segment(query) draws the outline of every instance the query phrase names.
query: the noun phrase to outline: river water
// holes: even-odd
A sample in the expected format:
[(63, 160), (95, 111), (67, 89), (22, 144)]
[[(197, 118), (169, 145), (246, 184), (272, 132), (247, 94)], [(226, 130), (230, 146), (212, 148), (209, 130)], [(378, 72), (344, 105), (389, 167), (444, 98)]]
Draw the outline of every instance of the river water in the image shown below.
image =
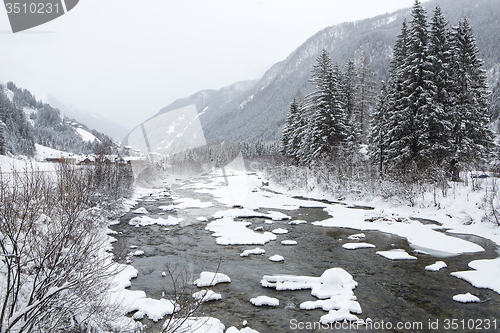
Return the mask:
[[(123, 259), (131, 246), (145, 252), (144, 256), (134, 257), (132, 265), (139, 271), (138, 277), (132, 280), (131, 290), (144, 290), (148, 297), (159, 299), (174, 294), (169, 277), (162, 277), (162, 272), (171, 271), (175, 274), (185, 270), (185, 279), (188, 283), (187, 294), (201, 290), (192, 284), (202, 271), (220, 272), (229, 275), (231, 283), (221, 284), (210, 288), (223, 296), (221, 300), (206, 303), (198, 314), (218, 318), (226, 327), (235, 326), (241, 330), (243, 321), (248, 321), (248, 326), (262, 333), (273, 332), (315, 332), (321, 330), (299, 329), (295, 323), (314, 323), (327, 313), (320, 309), (309, 311), (299, 309), (301, 302), (316, 300), (309, 290), (293, 291), (279, 291), (259, 286), (263, 275), (294, 275), (319, 276), (328, 268), (339, 267), (350, 273), (358, 284), (354, 291), (363, 312), (357, 317), (372, 320), (372, 327), (362, 326), (357, 329), (330, 330), (326, 329), (321, 331), (360, 332), (476, 332), (472, 329), (445, 330), (445, 324), (452, 319), (496, 320), (497, 329), (500, 329), (500, 295), (490, 290), (476, 288), (464, 281), (451, 276), (451, 272), (467, 270), (469, 261), (480, 259), (492, 259), (498, 257), (498, 247), (492, 241), (468, 235), (458, 236), (481, 245), (486, 251), (474, 254), (465, 254), (443, 259), (423, 254), (414, 254), (406, 239), (390, 234), (374, 231), (362, 231), (367, 236), (361, 241), (374, 244), (376, 248), (346, 250), (341, 247), (350, 235), (361, 231), (347, 228), (327, 228), (311, 225), (310, 222), (325, 220), (330, 216), (320, 207), (281, 211), (295, 220), (306, 220), (307, 224), (289, 225), (287, 221), (272, 221), (262, 218), (241, 219), (252, 223), (251, 229), (261, 227), (266, 231), (284, 227), (290, 231), (285, 235), (277, 235), (277, 240), (257, 246), (266, 250), (265, 255), (252, 255), (240, 258), (241, 251), (258, 247), (236, 245), (222, 246), (216, 244), (216, 239), (205, 228), (208, 222), (198, 221), (199, 216), (210, 218), (216, 211), (227, 210), (227, 206), (217, 202), (211, 195), (198, 192), (186, 186), (188, 180), (171, 183), (163, 194), (140, 199), (135, 208), (142, 207), (147, 209), (150, 217), (157, 218), (171, 215), (184, 219), (178, 226), (150, 226), (136, 227), (128, 224), (129, 220), (138, 214), (128, 213), (121, 217), (120, 223), (111, 228), (116, 231), (114, 249), (116, 257)], [(191, 208), (166, 212), (159, 207), (173, 204), (173, 198), (191, 198), (214, 203), (207, 208)], [(377, 251), (395, 249), (404, 249), (419, 259), (392, 261), (374, 253)], [(281, 304), (275, 308), (253, 306), (248, 300), (262, 295), (278, 298)], [(469, 292), (481, 298), (481, 303), (460, 303), (453, 301), (452, 296)], [(437, 272), (426, 271), (424, 267), (434, 263), (438, 260), (444, 260), (448, 267)], [(417, 329), (386, 329), (388, 321), (393, 327), (399, 322), (406, 324), (415, 323)], [(276, 253), (286, 258), (283, 262), (272, 262), (267, 259)], [(158, 332), (158, 324), (143, 319), (144, 324), (150, 325), (149, 332)], [(298, 244), (294, 246), (284, 246), (279, 242), (286, 239), (296, 240)], [(439, 329), (435, 330), (428, 326), (437, 324)], [(268, 209), (262, 207), (261, 212), (267, 213)]]

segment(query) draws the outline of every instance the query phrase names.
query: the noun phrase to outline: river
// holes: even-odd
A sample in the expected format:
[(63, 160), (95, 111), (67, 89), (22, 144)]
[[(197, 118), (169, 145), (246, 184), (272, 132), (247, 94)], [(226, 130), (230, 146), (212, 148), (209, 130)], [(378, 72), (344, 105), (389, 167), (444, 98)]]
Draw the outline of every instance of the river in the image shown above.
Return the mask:
[[(244, 250), (253, 249), (257, 245), (217, 245), (215, 237), (205, 227), (215, 213), (229, 208), (208, 193), (201, 193), (196, 186), (189, 186), (194, 180), (187, 179), (171, 182), (162, 194), (140, 199), (134, 208), (145, 207), (151, 218), (165, 218), (170, 215), (182, 219), (181, 224), (170, 226), (155, 225), (136, 227), (127, 223), (138, 214), (130, 212), (121, 217), (119, 224), (112, 226), (117, 242), (113, 244), (115, 256), (122, 259), (132, 248), (144, 251), (144, 256), (134, 256), (132, 264), (139, 272), (137, 277), (131, 281), (131, 290), (143, 290), (151, 298), (169, 297), (174, 293), (169, 277), (163, 277), (162, 272), (186, 273), (183, 277), (187, 284), (187, 294), (201, 290), (192, 284), (202, 271), (216, 271), (229, 275), (231, 283), (218, 284), (210, 289), (222, 295), (222, 300), (207, 302), (197, 313), (217, 318), (227, 327), (234, 326), (241, 329), (245, 320), (252, 329), (262, 332), (312, 332), (317, 330), (299, 327), (296, 323), (314, 323), (327, 313), (320, 309), (308, 311), (298, 308), (302, 302), (315, 300), (310, 290), (282, 291), (261, 287), (260, 282), (264, 275), (301, 275), (318, 277), (328, 268), (339, 267), (350, 273), (358, 285), (353, 291), (363, 311), (357, 317), (372, 320), (371, 326), (343, 329), (342, 332), (446, 332), (471, 332), (477, 330), (445, 330), (451, 319), (497, 320), (496, 326), (500, 326), (500, 295), (488, 289), (478, 289), (466, 282), (450, 275), (451, 272), (467, 270), (470, 260), (498, 258), (499, 250), (495, 243), (480, 237), (456, 235), (482, 246), (486, 251), (444, 258), (448, 267), (437, 272), (426, 271), (424, 267), (443, 259), (424, 254), (415, 254), (405, 238), (377, 231), (363, 231), (365, 238), (361, 241), (373, 244), (376, 248), (349, 250), (341, 248), (350, 236), (361, 231), (348, 228), (326, 228), (312, 225), (311, 222), (326, 220), (329, 216), (321, 205), (290, 210), (261, 207), (258, 212), (278, 211), (290, 216), (292, 221), (303, 220), (308, 223), (291, 225), (289, 220), (273, 221), (266, 218), (238, 218), (252, 223), (251, 229), (261, 227), (265, 231), (281, 228), (287, 229), (289, 234), (277, 235), (277, 240), (257, 246), (266, 250), (265, 255), (239, 256)], [(189, 198), (212, 203), (211, 207), (165, 210), (160, 207), (171, 206), (178, 198)], [(376, 251), (395, 249), (404, 249), (419, 260), (390, 260), (376, 254)], [(256, 307), (249, 302), (250, 298), (263, 295), (278, 298), (281, 304), (277, 307)], [(458, 303), (451, 297), (469, 292), (481, 298), (481, 303)], [(150, 325), (149, 332), (157, 332), (159, 325), (144, 319), (143, 323)], [(273, 262), (267, 259), (277, 253), (286, 259), (281, 262)], [(298, 241), (296, 246), (284, 246), (280, 242), (285, 239)], [(396, 329), (397, 323), (416, 325), (411, 329)], [(200, 221), (199, 216), (206, 217), (209, 221)], [(436, 322), (440, 330), (431, 329)]]

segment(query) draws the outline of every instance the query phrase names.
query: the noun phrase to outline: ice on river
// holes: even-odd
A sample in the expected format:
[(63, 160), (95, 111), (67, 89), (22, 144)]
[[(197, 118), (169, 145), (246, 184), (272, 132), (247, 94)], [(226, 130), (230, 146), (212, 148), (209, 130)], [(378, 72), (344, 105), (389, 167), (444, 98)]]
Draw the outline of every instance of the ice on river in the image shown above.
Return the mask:
[(146, 208), (142, 207), (141, 207), (139, 208), (138, 208), (132, 211), (132, 213), (139, 214), (149, 214), (149, 213)]
[(277, 234), (287, 234), (288, 232), (288, 230), (283, 228), (279, 228), (272, 230), (272, 233)]
[(465, 303), (469, 303), (480, 302), (480, 299), (476, 296), (469, 293), (465, 293), (467, 294), (460, 294), (453, 296), (453, 300), (458, 302)]
[(205, 229), (213, 232), (212, 236), (217, 237), (216, 243), (222, 245), (263, 245), (272, 240), (276, 240), (276, 235), (270, 232), (258, 233), (246, 227), (252, 224), (249, 222), (234, 221), (233, 218), (223, 218), (210, 222)]
[(347, 243), (342, 245), (342, 246), (344, 249), (353, 250), (363, 248), (375, 248), (376, 246), (372, 244), (368, 243), (361, 242), (359, 243)]
[(361, 307), (357, 301), (353, 291), (357, 284), (349, 273), (341, 268), (332, 268), (327, 270), (319, 277), (283, 275), (271, 276), (264, 276), (261, 281), (261, 286), (273, 288), (279, 291), (311, 289), (311, 294), (320, 300), (303, 302), (300, 306), (301, 309), (310, 310), (320, 308), (326, 311), (330, 313), (320, 318), (323, 323), (329, 323), (338, 320), (352, 320), (357, 322), (358, 318), (349, 312), (361, 313)]
[(231, 279), (226, 275), (222, 273), (216, 273), (204, 271), (200, 274), (200, 278), (194, 281), (194, 284), (198, 286), (199, 287), (203, 287), (214, 286), (219, 283), (227, 283), (231, 282)]
[(214, 291), (207, 289), (193, 293), (192, 297), (203, 302), (206, 302), (216, 300), (221, 300), (222, 298), (221, 294), (215, 293)]
[(266, 296), (257, 296), (259, 297), (251, 298), (250, 301), (251, 303), (256, 306), (270, 306), (275, 307), (279, 306), (279, 300), (276, 298), (274, 298)]
[(431, 265), (426, 266), (425, 269), (425, 270), (432, 271), (438, 271), (442, 269), (447, 267), (447, 264), (443, 261), (437, 261), (437, 262)]
[(394, 250), (382, 251), (377, 251), (376, 254), (378, 254), (388, 259), (395, 260), (414, 260), (418, 259), (417, 257), (409, 255), (404, 249), (392, 249)]
[(500, 258), (499, 258), (488, 260), (489, 259), (471, 261), (469, 264), (470, 268), (475, 269), (470, 271), (463, 271), (455, 272), (451, 273), (451, 275), (462, 279), (468, 282), (474, 286), (478, 288), (485, 288), (490, 289), (500, 294)]
[(162, 218), (155, 219), (148, 216), (141, 216), (133, 218), (129, 222), (129, 224), (135, 226), (147, 226), (156, 224), (159, 225), (176, 225), (180, 223), (180, 222), (184, 220), (181, 218), (177, 218), (172, 216), (168, 216), (166, 219)]
[(245, 250), (239, 255), (242, 257), (248, 257), (250, 254), (255, 255), (260, 255), (265, 254), (265, 250), (260, 248), (257, 248), (249, 250)]
[(259, 332), (248, 327), (243, 328), (240, 330), (239, 331), (236, 327), (232, 326), (226, 330), (226, 333), (259, 333)]
[[(356, 209), (352, 209), (339, 205), (330, 205), (326, 210), (333, 217), (322, 221), (313, 222), (314, 225), (329, 227), (347, 227), (362, 230), (376, 230), (397, 235), (406, 238), (411, 246), (417, 249), (424, 250), (434, 255), (443, 257), (456, 255), (464, 253), (471, 253), (485, 251), (482, 247), (474, 243), (434, 230), (435, 225), (425, 225), (417, 221), (405, 219), (404, 223), (387, 216), (383, 216), (383, 212), (373, 211), (367, 211)], [(381, 218), (377, 218), (377, 214), (381, 214)], [(371, 217), (371, 220), (367, 220), (366, 217)]]
[(270, 219), (276, 221), (287, 220), (291, 218), (289, 216), (280, 212), (273, 211), (269, 211), (267, 214), (265, 213), (258, 212), (254, 210), (250, 209), (242, 209), (235, 208), (223, 211), (218, 211), (212, 216), (217, 219), (225, 217), (238, 218), (250, 218), (257, 217)]
[(284, 261), (284, 257), (280, 255), (274, 255), (270, 257), (269, 260), (275, 262), (279, 262)]

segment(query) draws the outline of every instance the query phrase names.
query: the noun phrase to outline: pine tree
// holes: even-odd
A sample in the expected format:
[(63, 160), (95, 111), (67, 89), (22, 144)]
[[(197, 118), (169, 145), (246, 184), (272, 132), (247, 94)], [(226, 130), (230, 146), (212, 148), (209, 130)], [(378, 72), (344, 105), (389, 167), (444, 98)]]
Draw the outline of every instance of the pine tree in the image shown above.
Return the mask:
[(489, 120), (488, 109), (488, 92), (485, 72), (483, 68), (483, 62), (479, 57), (479, 50), (468, 19), (465, 16), (453, 30), (452, 42), (454, 55), (453, 62), (455, 89), (453, 93), (453, 100), (455, 107), (453, 117), (453, 148), (452, 169), (453, 179), (457, 181), (461, 165), (482, 162), (488, 157), (489, 150), (493, 145), (493, 136), (488, 127)]
[(281, 150), (282, 154), (292, 159), (295, 163), (299, 163), (298, 157), (298, 153), (300, 149), (301, 139), (302, 135), (301, 132), (304, 128), (304, 120), (302, 112), (302, 103), (299, 97), (295, 97), (290, 107), (283, 130), (282, 134), (281, 143)]
[(369, 138), (369, 156), (373, 163), (378, 166), (379, 174), (383, 174), (387, 160), (389, 141), (388, 135), (389, 131), (389, 119), (388, 115), (389, 103), (389, 99), (386, 85), (383, 81), (382, 84), (381, 91), (378, 97), (378, 101), (371, 120), (371, 128)]
[(348, 131), (346, 126), (345, 117), (341, 102), (339, 86), (339, 73), (338, 66), (333, 66), (329, 55), (325, 49), (317, 59), (317, 64), (314, 65), (310, 82), (314, 84), (316, 88), (313, 92), (306, 97), (305, 106), (310, 112), (311, 116), (310, 121), (310, 131), (308, 141), (311, 157), (314, 161), (327, 155), (331, 148), (343, 141), (347, 137)]
[(368, 142), (370, 115), (375, 99), (375, 90), (374, 73), (372, 67), (371, 68), (369, 57), (363, 49), (358, 62), (359, 62), (356, 73), (356, 98), (355, 107), (357, 120), (356, 122), (359, 127), (361, 139), (361, 142), (365, 144)]
[(4, 121), (0, 120), (0, 155), (5, 155), (6, 153), (6, 125), (2, 122)]
[(452, 113), (451, 92), (454, 84), (452, 80), (452, 53), (450, 41), (450, 35), (447, 21), (444, 17), (439, 6), (437, 6), (432, 17), (429, 44), (429, 56), (431, 60), (433, 69), (431, 80), (435, 87), (435, 91), (433, 97), (433, 105), (428, 116), (429, 121), (428, 128), (428, 147), (424, 152), (429, 158), (434, 160), (435, 163), (440, 164), (449, 156), (451, 148), (451, 121)]
[(405, 108), (400, 115), (402, 122), (398, 126), (398, 136), (391, 144), (392, 151), (396, 153), (395, 163), (405, 171), (409, 163), (415, 162), (418, 167), (426, 167), (428, 163), (429, 139), (429, 125), (432, 121), (432, 115), (433, 99), (436, 89), (432, 81), (432, 65), (428, 49), (428, 26), (425, 9), (421, 6), (420, 2), (416, 0), (412, 12), (412, 19), (408, 37), (407, 54), (404, 64), (405, 79), (400, 97), (406, 101), (396, 101), (396, 103), (405, 104)]
[(356, 68), (354, 62), (350, 59), (346, 64), (344, 68), (344, 72), (342, 76), (341, 85), (342, 97), (346, 118), (352, 124), (352, 118), (356, 107), (355, 103), (356, 89)]
[(405, 134), (408, 118), (405, 114), (407, 110), (408, 100), (403, 96), (404, 84), (408, 74), (405, 70), (405, 66), (408, 55), (408, 47), (409, 33), (406, 20), (404, 20), (401, 31), (397, 38), (393, 51), (393, 59), (390, 66), (390, 79), (387, 85), (387, 119), (388, 123), (387, 144), (387, 153), (389, 165), (387, 166), (391, 168), (398, 166), (397, 158), (401, 153), (401, 149), (400, 141)]

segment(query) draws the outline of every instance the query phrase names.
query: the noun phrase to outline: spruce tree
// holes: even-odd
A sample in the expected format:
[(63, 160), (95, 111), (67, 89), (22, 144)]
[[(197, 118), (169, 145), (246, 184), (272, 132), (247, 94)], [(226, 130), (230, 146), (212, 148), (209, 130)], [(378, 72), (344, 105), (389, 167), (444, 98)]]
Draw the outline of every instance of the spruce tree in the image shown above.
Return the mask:
[(450, 40), (450, 34), (447, 21), (444, 17), (439, 6), (436, 6), (431, 22), (430, 38), (429, 43), (429, 55), (431, 59), (433, 71), (432, 82), (435, 87), (435, 91), (433, 99), (433, 105), (429, 119), (429, 142), (427, 151), (428, 157), (433, 159), (435, 163), (440, 164), (449, 157), (451, 149), (451, 130), (452, 108), (452, 101), (450, 93), (453, 89), (454, 82), (452, 80), (452, 52)]
[(399, 137), (392, 144), (393, 151), (398, 152), (394, 160), (404, 171), (410, 163), (414, 162), (420, 168), (426, 168), (429, 162), (430, 134), (429, 129), (433, 121), (433, 100), (436, 89), (432, 79), (433, 74), (432, 63), (429, 54), (429, 39), (428, 26), (425, 9), (421, 6), (420, 2), (416, 0), (412, 12), (412, 18), (407, 47), (408, 52), (404, 65), (404, 71), (406, 75), (402, 91), (402, 98), (407, 99), (403, 114)]
[(346, 126), (345, 117), (342, 107), (339, 86), (339, 73), (338, 66), (333, 66), (329, 55), (325, 49), (317, 59), (317, 63), (313, 67), (312, 74), (310, 82), (314, 84), (316, 89), (306, 97), (305, 107), (310, 113), (310, 132), (308, 135), (307, 143), (309, 146), (310, 154), (313, 161), (325, 157), (332, 147), (336, 146), (347, 137), (348, 131)]
[(295, 97), (290, 106), (290, 108), (283, 130), (281, 141), (281, 150), (282, 154), (292, 159), (295, 164), (299, 164), (299, 150), (301, 149), (302, 133), (305, 129), (305, 118), (303, 112), (302, 102), (300, 101), (300, 97)]
[(397, 38), (393, 51), (393, 59), (390, 66), (390, 79), (387, 88), (387, 106), (388, 112), (387, 116), (388, 120), (387, 151), (389, 168), (394, 168), (402, 164), (401, 158), (402, 150), (405, 147), (402, 140), (405, 136), (407, 132), (409, 117), (406, 113), (408, 110), (408, 100), (404, 94), (405, 82), (408, 75), (406, 71), (406, 62), (408, 57), (409, 31), (406, 20), (404, 20), (401, 31)]
[(453, 92), (453, 102), (455, 106), (453, 116), (453, 148), (452, 169), (453, 179), (458, 180), (460, 166), (464, 164), (481, 163), (488, 157), (489, 151), (493, 146), (493, 136), (488, 127), (489, 120), (488, 109), (488, 97), (489, 93), (487, 87), (486, 74), (483, 68), (483, 61), (479, 57), (479, 50), (468, 19), (465, 16), (453, 30), (452, 43), (454, 57), (453, 64), (455, 88)]
[(380, 94), (379, 94), (377, 103), (371, 121), (371, 128), (369, 138), (369, 156), (373, 163), (378, 166), (379, 174), (383, 174), (387, 160), (389, 141), (388, 135), (389, 131), (389, 119), (388, 115), (389, 105), (389, 98), (386, 84), (383, 81)]
[(374, 73), (372, 67), (371, 67), (369, 58), (365, 51), (363, 50), (359, 58), (356, 76), (356, 111), (357, 125), (359, 128), (361, 142), (365, 144), (368, 142), (370, 115), (375, 99), (375, 90)]

